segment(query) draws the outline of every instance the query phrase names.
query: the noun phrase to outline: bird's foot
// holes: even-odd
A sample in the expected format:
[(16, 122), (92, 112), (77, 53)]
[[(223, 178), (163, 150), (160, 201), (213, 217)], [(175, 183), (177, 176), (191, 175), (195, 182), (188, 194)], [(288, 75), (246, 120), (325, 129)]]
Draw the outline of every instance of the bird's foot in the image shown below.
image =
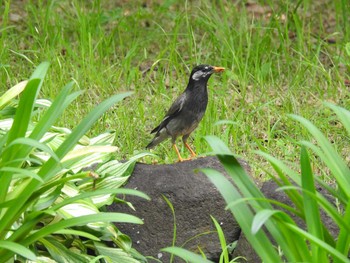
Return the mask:
[(197, 156), (196, 154), (192, 149), (187, 143), (188, 142), (184, 142), (185, 147), (189, 150), (191, 154), (191, 158), (193, 158)]
[(180, 158), (179, 157), (178, 162), (190, 161), (193, 160), (195, 156), (192, 156), (188, 158)]
[(191, 155), (191, 157), (187, 158), (185, 158), (185, 159), (181, 157), (180, 153), (176, 145), (174, 144), (173, 143), (173, 148), (174, 148), (177, 154), (178, 158), (178, 162), (190, 161), (191, 160), (197, 156), (196, 154), (187, 143), (184, 143), (185, 147), (190, 151)]

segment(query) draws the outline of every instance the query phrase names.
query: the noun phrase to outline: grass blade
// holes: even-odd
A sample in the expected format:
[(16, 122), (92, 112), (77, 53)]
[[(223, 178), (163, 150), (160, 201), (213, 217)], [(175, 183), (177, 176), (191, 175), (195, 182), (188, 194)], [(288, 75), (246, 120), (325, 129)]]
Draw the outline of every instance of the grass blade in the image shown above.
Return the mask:
[[(174, 247), (176, 242), (177, 229), (176, 226), (176, 217), (174, 208), (171, 202), (166, 196), (162, 194), (162, 196), (165, 201), (171, 210), (171, 211), (173, 218), (173, 232), (172, 247)], [(173, 261), (173, 254), (171, 254), (170, 261), (170, 263), (174, 262)]]
[[(326, 102), (327, 103), (323, 103), (328, 107), (331, 108), (337, 115), (340, 120), (346, 129), (349, 135), (350, 135), (350, 111), (349, 111), (344, 108), (342, 108), (333, 104)], [(348, 43), (349, 45), (350, 47), (350, 43)]]
[(217, 221), (212, 215), (211, 218), (214, 224), (217, 231), (217, 232), (221, 246), (223, 258), (223, 262), (229, 262), (228, 248), (227, 245), (224, 233), (220, 225)]

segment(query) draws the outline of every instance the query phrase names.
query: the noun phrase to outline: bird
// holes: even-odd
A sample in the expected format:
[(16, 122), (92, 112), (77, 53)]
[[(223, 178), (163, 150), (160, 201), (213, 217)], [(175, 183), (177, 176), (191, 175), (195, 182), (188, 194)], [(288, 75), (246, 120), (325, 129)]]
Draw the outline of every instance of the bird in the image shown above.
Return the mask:
[[(210, 77), (214, 73), (218, 73), (224, 71), (225, 67), (218, 67), (204, 64), (195, 66), (191, 72), (187, 86), (184, 92), (175, 100), (158, 126), (151, 131), (151, 134), (156, 133), (153, 139), (146, 147), (146, 149), (150, 149), (167, 139), (171, 138), (172, 145), (178, 157), (178, 161), (180, 162), (194, 158), (196, 154), (189, 145), (187, 141), (191, 133), (195, 130), (205, 114), (208, 102), (208, 96), (207, 83)], [(189, 150), (191, 157), (187, 159), (182, 158), (176, 144), (176, 141), (179, 136), (182, 136), (182, 141), (185, 147)]]

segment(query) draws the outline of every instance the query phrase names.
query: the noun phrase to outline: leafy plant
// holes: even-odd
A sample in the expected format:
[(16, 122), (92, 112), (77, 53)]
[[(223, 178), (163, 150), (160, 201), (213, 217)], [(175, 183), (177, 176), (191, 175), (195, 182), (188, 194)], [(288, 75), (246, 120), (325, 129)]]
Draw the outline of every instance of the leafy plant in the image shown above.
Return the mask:
[[(44, 262), (92, 262), (101, 259), (110, 262), (139, 262), (136, 258), (143, 260), (143, 257), (131, 248), (131, 240), (120, 232), (111, 222), (118, 222), (142, 224), (142, 220), (134, 216), (121, 213), (100, 212), (100, 208), (113, 202), (116, 194), (134, 195), (148, 199), (146, 195), (138, 191), (120, 188), (130, 175), (135, 161), (146, 154), (141, 154), (123, 163), (110, 159), (118, 147), (112, 146), (115, 136), (113, 132), (104, 133), (94, 138), (89, 138), (84, 135), (105, 111), (115, 104), (131, 94), (130, 92), (112, 96), (94, 109), (72, 130), (53, 126), (61, 116), (63, 112), (82, 92), (78, 91), (72, 92), (73, 83), (67, 84), (53, 102), (38, 99), (38, 95), (48, 68), (49, 63), (41, 63), (28, 81), (19, 83), (0, 97), (0, 210), (0, 263), (12, 259), (22, 261), (26, 259)], [(82, 168), (94, 165), (99, 164), (94, 172)], [(111, 241), (116, 247), (107, 247), (103, 241)]]
[[(338, 153), (334, 147), (316, 126), (306, 119), (296, 115), (290, 115), (291, 118), (301, 123), (313, 137), (316, 143), (301, 141), (300, 171), (289, 168), (287, 164), (264, 152), (257, 152), (269, 161), (275, 172), (271, 176), (280, 186), (279, 190), (284, 192), (293, 203), (292, 207), (275, 200), (269, 200), (264, 196), (239, 164), (237, 160), (225, 144), (219, 138), (212, 136), (205, 137), (227, 172), (235, 182), (234, 186), (218, 171), (211, 169), (201, 169), (208, 177), (221, 193), (227, 203), (227, 208), (231, 211), (251, 245), (263, 262), (319, 262), (349, 262), (350, 228), (349, 224), (350, 216), (349, 192), (350, 182), (350, 170), (347, 164)], [(329, 170), (335, 187), (330, 186), (314, 174), (308, 150), (322, 160), (324, 172)], [(334, 111), (349, 134), (350, 134), (350, 111), (326, 102), (325, 105)], [(198, 256), (174, 247), (163, 250), (174, 254), (192, 262), (200, 262)], [(320, 213), (321, 209), (339, 228), (339, 232), (336, 236), (332, 236), (328, 227), (322, 220)], [(325, 196), (316, 190), (316, 185), (321, 185), (339, 204), (337, 208)], [(306, 229), (299, 227), (293, 219), (285, 210), (305, 221)], [(276, 250), (277, 244), (283, 256)], [(278, 207), (274, 208), (271, 203)]]

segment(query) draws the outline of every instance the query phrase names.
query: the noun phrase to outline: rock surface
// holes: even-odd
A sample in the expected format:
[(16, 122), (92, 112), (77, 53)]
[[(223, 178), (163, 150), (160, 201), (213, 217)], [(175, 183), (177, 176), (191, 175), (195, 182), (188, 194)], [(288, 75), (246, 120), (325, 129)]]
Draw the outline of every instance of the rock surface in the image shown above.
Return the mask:
[[(197, 252), (201, 251), (205, 253), (208, 259), (218, 263), (220, 256), (221, 248), (215, 228), (210, 216), (211, 215), (219, 222), (224, 231), (227, 242), (232, 242), (238, 239), (241, 230), (230, 213), (225, 210), (225, 202), (218, 191), (202, 172), (193, 172), (198, 168), (211, 168), (223, 171), (221, 164), (216, 157), (205, 157), (186, 162), (164, 165), (152, 165), (137, 163), (133, 173), (125, 188), (137, 189), (151, 196), (151, 201), (129, 196), (125, 199), (132, 203), (136, 211), (124, 204), (113, 204), (108, 210), (128, 213), (135, 215), (144, 220), (144, 225), (116, 224), (120, 230), (130, 236), (133, 241), (133, 247), (146, 256), (151, 256), (164, 262), (169, 262), (170, 254), (159, 252), (162, 248), (172, 246), (174, 226), (173, 214), (164, 197), (170, 201), (174, 209), (176, 219), (176, 238), (175, 245)], [(242, 162), (243, 167), (249, 170), (248, 164)], [(184, 262), (178, 258), (173, 262)], [(148, 262), (160, 262), (152, 259)]]

